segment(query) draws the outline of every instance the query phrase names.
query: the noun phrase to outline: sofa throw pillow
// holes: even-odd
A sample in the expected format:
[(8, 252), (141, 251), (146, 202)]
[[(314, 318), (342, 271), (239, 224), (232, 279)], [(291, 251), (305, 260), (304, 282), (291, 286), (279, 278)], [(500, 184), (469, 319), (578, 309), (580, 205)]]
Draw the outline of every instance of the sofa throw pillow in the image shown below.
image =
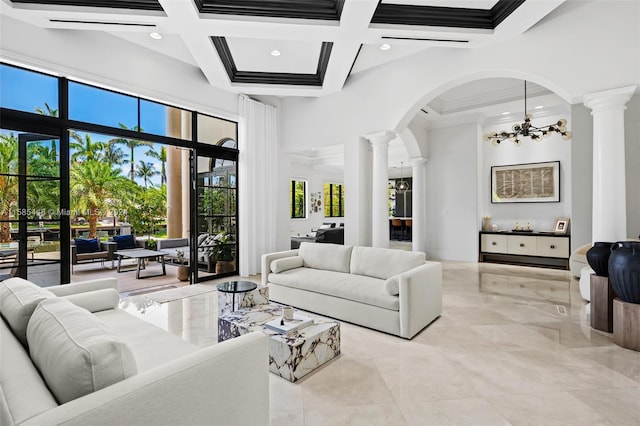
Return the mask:
[(75, 243), (77, 250), (77, 254), (90, 253), (94, 253), (100, 251), (100, 245), (98, 239), (75, 239)]
[(396, 296), (400, 294), (399, 293), (400, 275), (396, 275), (389, 278), (385, 281), (385, 288), (388, 294), (392, 296)]
[(46, 300), (39, 304), (32, 316), (27, 329), (27, 334), (30, 356), (58, 403), (62, 404), (106, 387), (137, 374), (137, 366), (131, 349), (123, 342), (102, 322), (94, 315), (65, 299), (56, 298)]
[(117, 243), (117, 250), (133, 249), (137, 248), (134, 237), (132, 234), (127, 235), (114, 236), (113, 241)]
[(290, 257), (277, 259), (271, 262), (270, 268), (273, 273), (280, 273), (292, 269), (303, 267), (303, 259), (298, 256), (294, 256)]
[(27, 325), (33, 313), (37, 306), (42, 300), (50, 298), (56, 298), (54, 294), (47, 290), (42, 288), (31, 282), (18, 277), (14, 277), (0, 282), (0, 313), (6, 321), (14, 334), (26, 348), (27, 344)]

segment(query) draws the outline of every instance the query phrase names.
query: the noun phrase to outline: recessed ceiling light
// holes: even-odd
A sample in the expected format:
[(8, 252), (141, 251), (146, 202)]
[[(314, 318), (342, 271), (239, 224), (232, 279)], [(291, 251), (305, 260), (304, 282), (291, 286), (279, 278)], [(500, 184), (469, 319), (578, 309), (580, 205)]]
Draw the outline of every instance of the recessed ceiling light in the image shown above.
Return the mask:
[(153, 32), (149, 33), (149, 35), (150, 37), (156, 40), (159, 40), (163, 38), (163, 37), (160, 33), (156, 32)]
[(535, 106), (535, 109), (541, 109), (545, 106), (542, 105), (538, 105), (540, 106)]
[(279, 50), (275, 49), (270, 52), (271, 55), (276, 57), (281, 55), (281, 52)]
[(316, 151), (318, 149), (316, 147), (312, 147), (311, 149), (312, 151)]
[(507, 115), (510, 113), (507, 111), (505, 112), (500, 113), (503, 115)]
[(389, 50), (391, 47), (391, 45), (387, 43), (384, 43), (379, 46), (380, 50), (384, 50), (382, 51)]

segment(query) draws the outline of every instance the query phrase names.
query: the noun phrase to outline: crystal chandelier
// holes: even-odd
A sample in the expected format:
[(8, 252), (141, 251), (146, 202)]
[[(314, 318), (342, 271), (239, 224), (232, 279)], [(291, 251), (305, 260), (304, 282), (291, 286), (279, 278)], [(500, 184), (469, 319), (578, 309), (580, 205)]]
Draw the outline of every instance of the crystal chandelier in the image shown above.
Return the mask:
[(483, 135), (483, 141), (491, 141), (494, 146), (498, 145), (503, 141), (508, 139), (512, 141), (515, 146), (521, 146), (521, 141), (520, 136), (529, 137), (534, 141), (538, 141), (542, 138), (548, 138), (554, 133), (559, 133), (564, 140), (570, 140), (573, 134), (566, 129), (567, 119), (561, 119), (554, 123), (546, 126), (536, 127), (531, 124), (532, 115), (527, 113), (527, 85), (525, 80), (524, 87), (525, 119), (523, 123), (517, 123), (512, 126), (512, 132), (504, 131), (489, 133)]
[(409, 183), (404, 180), (403, 179), (403, 162), (401, 162), (401, 167), (400, 180), (396, 182), (395, 187), (396, 191), (401, 192), (401, 193), (407, 191), (409, 188)]

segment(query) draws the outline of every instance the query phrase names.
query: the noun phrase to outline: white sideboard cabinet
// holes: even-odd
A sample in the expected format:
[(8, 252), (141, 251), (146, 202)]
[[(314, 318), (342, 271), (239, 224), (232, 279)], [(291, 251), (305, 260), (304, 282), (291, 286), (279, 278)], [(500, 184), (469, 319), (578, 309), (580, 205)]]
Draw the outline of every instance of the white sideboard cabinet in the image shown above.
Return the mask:
[(539, 233), (533, 232), (479, 232), (479, 262), (493, 262), (547, 267), (563, 269), (569, 269), (570, 245), (570, 234)]

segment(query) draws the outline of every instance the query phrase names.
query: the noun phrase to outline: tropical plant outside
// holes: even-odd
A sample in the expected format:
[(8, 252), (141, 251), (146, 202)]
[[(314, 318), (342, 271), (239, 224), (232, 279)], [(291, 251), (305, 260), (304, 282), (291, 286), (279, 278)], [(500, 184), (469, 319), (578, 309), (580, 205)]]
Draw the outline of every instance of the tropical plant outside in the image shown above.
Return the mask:
[[(153, 179), (162, 172), (157, 171), (153, 163), (140, 159), (133, 175), (142, 185), (131, 179), (131, 171), (127, 174), (121, 165), (132, 162), (117, 144), (123, 144), (129, 147), (148, 146), (147, 156), (161, 160), (163, 172), (166, 149), (162, 146), (160, 152), (155, 151), (153, 142), (135, 140), (130, 144), (126, 138), (108, 139), (101, 135), (70, 131), (70, 212), (73, 222), (76, 216), (85, 218), (89, 227), (88, 237), (97, 238), (98, 222), (101, 218), (117, 216), (119, 220), (129, 220), (136, 234), (159, 234), (159, 226), (166, 216), (166, 175), (158, 188)], [(60, 185), (59, 180), (60, 160), (57, 140), (27, 142), (27, 174), (38, 178), (27, 181), (28, 201), (28, 211), (38, 213), (33, 220), (50, 219), (59, 216)], [(18, 136), (12, 132), (2, 131), (0, 137), (0, 242), (12, 241), (10, 221), (17, 220), (18, 194)], [(46, 106), (35, 110), (42, 114), (56, 116), (58, 112)]]

